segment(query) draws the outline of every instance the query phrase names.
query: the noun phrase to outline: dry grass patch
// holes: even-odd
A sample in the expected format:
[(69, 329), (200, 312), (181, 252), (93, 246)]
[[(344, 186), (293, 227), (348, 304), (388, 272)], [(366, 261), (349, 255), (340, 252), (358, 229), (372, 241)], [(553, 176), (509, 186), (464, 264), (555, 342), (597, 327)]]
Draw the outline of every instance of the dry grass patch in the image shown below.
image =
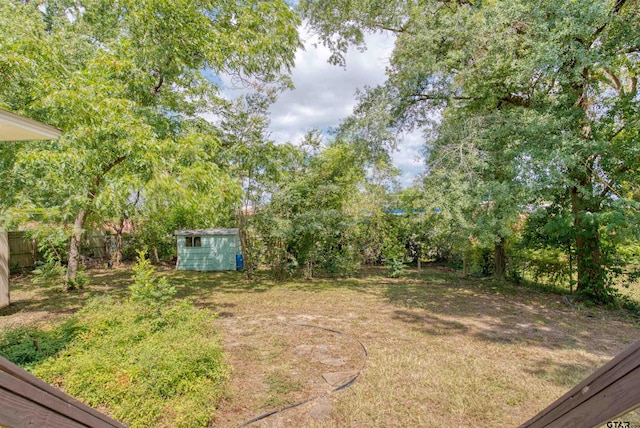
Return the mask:
[[(331, 413), (323, 418), (313, 418), (313, 405), (306, 405), (269, 418), (266, 426), (287, 426), (292, 423), (309, 426), (438, 426), (453, 424), (464, 426), (518, 425), (528, 419), (637, 338), (640, 329), (622, 313), (593, 310), (572, 310), (566, 307), (557, 296), (488, 281), (464, 280), (453, 275), (436, 272), (426, 272), (398, 280), (372, 275), (353, 280), (341, 288), (339, 280), (315, 280), (311, 283), (295, 282), (271, 288), (262, 294), (232, 294), (211, 292), (212, 302), (233, 302), (236, 315), (245, 319), (270, 315), (275, 319), (292, 321), (303, 316), (317, 324), (341, 330), (361, 340), (369, 351), (369, 359), (363, 374), (352, 387), (331, 395)], [(253, 372), (235, 378), (236, 388), (243, 389), (243, 380), (267, 369), (257, 366)], [(240, 414), (229, 413), (228, 427), (243, 419)], [(256, 406), (248, 406), (245, 420), (261, 412)], [(289, 332), (289, 340), (295, 342), (299, 333)], [(227, 337), (228, 326), (221, 326), (222, 336)], [(228, 325), (235, 321), (228, 319), (223, 322)]]
[[(274, 408), (318, 397), (310, 403), (273, 415), (251, 426), (361, 427), (366, 426), (516, 426), (533, 416), (595, 369), (640, 337), (640, 329), (633, 318), (621, 312), (565, 306), (560, 296), (493, 280), (463, 279), (455, 273), (436, 270), (410, 271), (401, 279), (388, 279), (381, 270), (371, 269), (358, 278), (299, 280), (277, 283), (259, 275), (249, 282), (236, 273), (163, 272), (181, 295), (219, 313), (215, 323), (223, 341), (226, 360), (231, 369), (230, 392), (217, 411), (212, 426), (236, 426)], [(331, 393), (341, 373), (357, 373), (364, 362), (364, 353), (355, 339), (362, 341), (369, 353), (364, 370), (351, 387)], [(108, 286), (110, 274), (115, 285), (122, 279), (116, 271), (89, 272), (103, 289), (88, 288), (95, 293), (115, 293), (119, 286)], [(17, 322), (23, 311), (0, 315), (0, 324)], [(301, 324), (325, 327), (344, 333), (340, 334)], [(20, 291), (14, 296), (20, 306)]]

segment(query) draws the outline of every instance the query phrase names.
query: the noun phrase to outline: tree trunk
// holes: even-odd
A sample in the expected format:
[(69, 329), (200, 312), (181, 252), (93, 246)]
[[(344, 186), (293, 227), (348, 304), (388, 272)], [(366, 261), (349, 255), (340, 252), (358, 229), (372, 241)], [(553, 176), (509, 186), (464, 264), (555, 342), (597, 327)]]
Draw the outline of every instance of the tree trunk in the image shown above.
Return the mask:
[(119, 266), (122, 264), (123, 256), (123, 232), (125, 223), (125, 219), (123, 217), (115, 227), (114, 225), (115, 235), (115, 247), (113, 252), (111, 255), (111, 260), (114, 266)]
[(309, 259), (306, 263), (305, 268), (305, 279), (313, 279), (313, 262), (310, 260)]
[(119, 267), (122, 263), (123, 255), (123, 243), (122, 230), (118, 230), (116, 234), (116, 245), (114, 257), (114, 265)]
[(596, 217), (588, 214), (598, 211), (595, 208), (589, 209), (589, 204), (585, 197), (580, 192), (576, 186), (571, 188), (571, 200), (574, 223), (576, 256), (577, 274), (577, 292), (597, 301), (606, 302), (608, 298), (605, 287), (605, 278), (606, 274), (603, 266), (601, 248), (598, 230), (598, 222)]
[(126, 156), (120, 156), (104, 168), (101, 175), (95, 177), (93, 181), (93, 186), (86, 196), (88, 203), (85, 208), (81, 208), (78, 212), (75, 219), (71, 236), (69, 251), (69, 257), (65, 282), (65, 291), (75, 288), (75, 283), (79, 264), (81, 239), (84, 232), (85, 223), (93, 202), (100, 188), (101, 183), (104, 177), (107, 173), (126, 159)]
[(156, 246), (152, 247), (150, 255), (151, 262), (154, 264), (159, 264), (160, 262), (158, 252), (158, 250)]
[(570, 293), (573, 294), (573, 260), (572, 247), (570, 243), (569, 243), (568, 247), (569, 263), (569, 279)]
[(500, 237), (494, 248), (494, 275), (498, 278), (504, 278), (506, 269), (505, 239), (504, 237)]
[(245, 202), (244, 207), (244, 212), (240, 212), (238, 215), (238, 226), (240, 234), (240, 251), (243, 255), (244, 264), (243, 268), (245, 275), (247, 279), (251, 279), (253, 271), (253, 261), (252, 252), (249, 246), (249, 238), (247, 230), (248, 221), (247, 216), (248, 206)]
[(69, 257), (65, 281), (65, 291), (67, 291), (75, 288), (75, 283), (79, 264), (81, 239), (84, 231), (84, 227), (88, 212), (84, 208), (79, 210), (74, 221), (69, 248)]

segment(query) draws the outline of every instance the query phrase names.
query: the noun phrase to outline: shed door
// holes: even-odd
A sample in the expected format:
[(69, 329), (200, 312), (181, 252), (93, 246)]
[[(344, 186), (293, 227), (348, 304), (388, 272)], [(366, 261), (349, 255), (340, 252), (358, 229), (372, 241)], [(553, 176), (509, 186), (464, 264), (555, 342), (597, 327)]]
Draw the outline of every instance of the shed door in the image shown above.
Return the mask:
[(236, 264), (236, 237), (232, 235), (228, 236), (225, 235), (221, 236), (214, 236), (213, 243), (212, 253), (215, 260), (215, 266), (212, 270), (235, 270)]

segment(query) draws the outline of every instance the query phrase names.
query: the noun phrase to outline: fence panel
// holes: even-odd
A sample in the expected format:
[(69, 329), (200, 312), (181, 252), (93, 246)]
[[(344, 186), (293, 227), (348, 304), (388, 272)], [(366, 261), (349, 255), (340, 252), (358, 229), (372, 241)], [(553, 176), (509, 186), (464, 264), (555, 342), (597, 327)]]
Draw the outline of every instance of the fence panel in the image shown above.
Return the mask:
[(11, 270), (19, 269), (32, 268), (35, 266), (35, 262), (37, 258), (37, 248), (34, 240), (28, 238), (25, 232), (9, 232), (8, 237), (10, 253), (9, 264)]

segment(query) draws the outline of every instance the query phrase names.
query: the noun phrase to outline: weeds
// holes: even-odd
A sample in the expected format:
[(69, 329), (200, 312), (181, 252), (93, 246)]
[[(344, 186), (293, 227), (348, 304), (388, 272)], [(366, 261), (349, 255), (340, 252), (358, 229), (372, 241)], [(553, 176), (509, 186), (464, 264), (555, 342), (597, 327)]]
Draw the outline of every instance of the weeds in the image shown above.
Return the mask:
[(165, 278), (157, 278), (155, 275), (155, 269), (148, 258), (146, 258), (146, 251), (142, 250), (137, 252), (138, 254), (136, 263), (133, 267), (133, 284), (129, 287), (131, 294), (131, 300), (140, 304), (144, 312), (151, 317), (159, 318), (161, 314), (176, 293), (175, 287), (171, 286)]
[(389, 277), (393, 278), (397, 278), (401, 276), (404, 272), (406, 267), (401, 257), (394, 257), (387, 260), (385, 266), (387, 269)]
[(263, 407), (277, 407), (283, 405), (289, 404), (293, 401), (288, 397), (291, 393), (303, 390), (304, 385), (298, 380), (293, 379), (285, 373), (278, 371), (268, 374), (265, 380), (268, 387), (269, 396), (262, 402)]
[(63, 323), (53, 330), (47, 331), (43, 331), (33, 327), (21, 327), (10, 330), (3, 334), (0, 338), (0, 354), (14, 363), (26, 368), (32, 368), (50, 357), (52, 357), (65, 348), (71, 340), (83, 330), (83, 327), (79, 325), (75, 319), (70, 319)]
[(186, 303), (174, 308), (167, 309), (163, 315), (166, 322), (160, 329), (151, 318), (139, 318), (137, 306), (132, 303), (116, 303), (110, 300), (100, 299), (94, 301), (76, 317), (83, 330), (63, 352), (34, 366), (34, 373), (46, 380), (64, 388), (67, 392), (94, 407), (106, 406), (114, 417), (133, 427), (168, 425), (182, 427), (206, 426), (215, 412), (216, 403), (224, 393), (228, 374), (216, 334), (212, 325), (213, 316), (208, 312), (196, 309)]

